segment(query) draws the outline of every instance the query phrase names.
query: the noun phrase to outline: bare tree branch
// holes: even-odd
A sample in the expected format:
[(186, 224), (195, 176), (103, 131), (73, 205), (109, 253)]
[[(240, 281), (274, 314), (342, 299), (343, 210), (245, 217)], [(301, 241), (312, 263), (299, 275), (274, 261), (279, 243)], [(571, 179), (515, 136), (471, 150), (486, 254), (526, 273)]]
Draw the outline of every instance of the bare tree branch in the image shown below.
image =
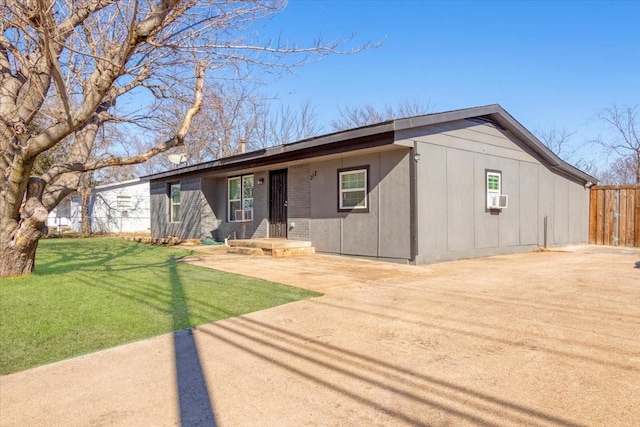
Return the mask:
[(431, 106), (418, 101), (412, 101), (406, 100), (394, 106), (387, 104), (381, 109), (369, 103), (356, 107), (347, 107), (338, 109), (339, 117), (331, 121), (331, 127), (337, 131), (356, 127), (360, 127), (382, 122), (389, 120), (406, 117), (421, 115), (430, 113), (432, 110)]
[(609, 128), (613, 131), (613, 135), (609, 137), (599, 136), (594, 142), (602, 147), (609, 153), (615, 153), (618, 157), (613, 164), (610, 172), (618, 175), (618, 181), (628, 180), (629, 173), (623, 172), (624, 168), (633, 170), (633, 179), (635, 183), (640, 183), (640, 135), (637, 131), (638, 126), (637, 121), (637, 112), (640, 104), (632, 105), (614, 105), (601, 110), (598, 114), (598, 119), (608, 124)]
[[(267, 39), (260, 40), (255, 34), (254, 22), (276, 15), (286, 4), (286, 0), (144, 0), (3, 0), (0, 4), (0, 137), (0, 253), (14, 251), (15, 259), (20, 259), (20, 251), (35, 247), (32, 242), (19, 245), (12, 236), (20, 234), (37, 240), (44, 230), (38, 223), (19, 222), (21, 206), (34, 170), (51, 165), (39, 178), (45, 185), (42, 196), (31, 200), (29, 204), (51, 210), (59, 201), (61, 196), (77, 190), (83, 172), (142, 162), (161, 152), (183, 144), (199, 107), (203, 102), (203, 79), (191, 77), (195, 64), (205, 64), (210, 79), (228, 79), (248, 76), (258, 69), (262, 72), (282, 73), (333, 53), (352, 53), (374, 45), (365, 45), (347, 48), (343, 42), (324, 43), (321, 39), (307, 45)], [(138, 151), (127, 145), (118, 151), (107, 149), (96, 141), (104, 127), (130, 122), (135, 116), (137, 128), (144, 129), (146, 141), (159, 141)], [(174, 134), (162, 139), (161, 126), (156, 126), (162, 106), (195, 92), (194, 109), (188, 110)], [(11, 272), (0, 262), (0, 277)], [(29, 233), (17, 230), (21, 227), (32, 227)]]

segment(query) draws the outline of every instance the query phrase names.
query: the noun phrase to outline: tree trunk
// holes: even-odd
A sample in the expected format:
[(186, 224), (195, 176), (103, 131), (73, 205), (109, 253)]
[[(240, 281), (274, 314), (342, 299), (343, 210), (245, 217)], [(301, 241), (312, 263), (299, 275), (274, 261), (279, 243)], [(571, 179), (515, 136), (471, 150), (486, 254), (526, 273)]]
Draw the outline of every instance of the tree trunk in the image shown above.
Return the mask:
[[(20, 237), (6, 239), (4, 234), (8, 234), (4, 230), (0, 232), (2, 236), (0, 240), (2, 240), (2, 244), (0, 248), (0, 277), (4, 278), (8, 277), (28, 275), (34, 272), (36, 251), (39, 240), (44, 234), (41, 229), (38, 229), (22, 224), (15, 230)], [(8, 240), (8, 244), (4, 244)]]
[(0, 219), (0, 278), (28, 275), (34, 271), (36, 251), (40, 238), (48, 233), (46, 223), (49, 211), (43, 206), (41, 199), (45, 184), (43, 180), (31, 177), (27, 189), (27, 200), (22, 207), (19, 219), (4, 218)]
[(86, 236), (92, 234), (90, 212), (89, 206), (90, 204), (91, 192), (87, 193), (86, 191), (79, 191), (81, 198), (81, 220), (82, 234)]

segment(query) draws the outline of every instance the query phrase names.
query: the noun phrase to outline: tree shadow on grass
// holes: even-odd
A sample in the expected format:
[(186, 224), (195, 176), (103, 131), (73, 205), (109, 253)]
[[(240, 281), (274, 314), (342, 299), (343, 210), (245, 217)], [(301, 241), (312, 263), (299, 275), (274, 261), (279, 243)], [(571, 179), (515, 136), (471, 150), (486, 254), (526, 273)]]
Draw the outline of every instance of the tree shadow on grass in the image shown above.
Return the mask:
[[(131, 259), (130, 269), (140, 268), (143, 264), (135, 257), (146, 253), (150, 250), (149, 246), (141, 243), (128, 242), (123, 240), (113, 239), (107, 243), (99, 242), (100, 238), (93, 238), (98, 243), (89, 246), (86, 244), (87, 240), (70, 239), (52, 242), (50, 251), (44, 260), (37, 256), (36, 261), (36, 274), (45, 275), (52, 275), (65, 273), (73, 271), (93, 270), (97, 268), (110, 270), (112, 261), (118, 261), (118, 269), (123, 270), (128, 268), (120, 260), (125, 259)], [(192, 250), (186, 255), (194, 253)]]
[(171, 312), (174, 332), (173, 337), (174, 343), (176, 382), (180, 415), (181, 426), (208, 427), (217, 425), (213, 408), (211, 404), (210, 395), (202, 367), (196, 343), (190, 328), (181, 330), (189, 323), (189, 311), (182, 283), (174, 261), (170, 260), (169, 267), (171, 282)]

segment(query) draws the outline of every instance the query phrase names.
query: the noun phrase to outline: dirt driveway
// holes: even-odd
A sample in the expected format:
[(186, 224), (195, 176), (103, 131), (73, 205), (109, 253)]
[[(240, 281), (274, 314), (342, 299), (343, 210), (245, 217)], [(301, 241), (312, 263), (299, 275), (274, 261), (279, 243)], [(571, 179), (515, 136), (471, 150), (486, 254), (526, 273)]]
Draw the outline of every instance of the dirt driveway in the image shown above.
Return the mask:
[(327, 256), (292, 259), (255, 258), (215, 253), (193, 257), (189, 262), (323, 291), (326, 295), (243, 316), (49, 365), (0, 378), (0, 426), (75, 425), (231, 426), (508, 425), (638, 425), (640, 418), (640, 251), (608, 253), (587, 248), (576, 252), (539, 252), (413, 267)]

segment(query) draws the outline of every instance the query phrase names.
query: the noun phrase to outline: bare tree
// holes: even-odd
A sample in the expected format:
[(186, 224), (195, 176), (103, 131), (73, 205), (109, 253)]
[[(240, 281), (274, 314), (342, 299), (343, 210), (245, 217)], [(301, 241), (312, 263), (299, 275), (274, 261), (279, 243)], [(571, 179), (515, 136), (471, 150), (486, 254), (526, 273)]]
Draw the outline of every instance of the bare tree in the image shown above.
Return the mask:
[[(284, 70), (336, 51), (339, 43), (324, 43), (319, 39), (306, 48), (280, 41), (247, 39), (252, 23), (280, 12), (285, 4), (283, 0), (262, 0), (239, 2), (227, 0), (91, 0), (4, 0), (0, 5), (1, 26), (0, 55), (0, 277), (27, 274), (33, 271), (38, 240), (46, 233), (46, 216), (64, 197), (77, 189), (83, 173), (114, 167), (141, 163), (162, 152), (183, 144), (192, 121), (202, 104), (205, 68), (211, 78), (231, 73), (237, 76), (248, 75), (255, 66)], [(106, 122), (127, 126), (138, 125), (146, 141), (152, 141), (145, 150), (133, 153), (119, 150), (98, 150), (95, 144), (96, 136)], [(162, 137), (153, 131), (161, 126), (156, 113), (160, 106), (176, 96), (193, 100), (173, 135)], [(33, 170), (39, 158), (66, 143), (62, 159), (58, 158), (36, 176)], [(124, 115), (117, 114), (116, 104), (123, 106)]]
[(563, 127), (560, 129), (554, 126), (547, 128), (539, 128), (534, 131), (535, 135), (541, 140), (541, 142), (555, 154), (562, 159), (568, 162), (574, 157), (577, 151), (578, 147), (572, 147), (570, 141), (571, 137), (575, 135), (576, 131), (570, 131)]
[[(240, 153), (240, 141), (249, 142), (255, 140), (258, 123), (265, 115), (265, 97), (258, 92), (257, 88), (242, 82), (226, 82), (216, 84), (207, 88), (206, 97), (208, 101), (194, 122), (191, 133), (185, 143), (185, 151), (188, 164), (192, 164), (224, 157)], [(171, 119), (175, 124), (182, 113), (173, 111)], [(187, 106), (183, 103), (179, 110), (184, 110)]]
[[(301, 102), (297, 108), (287, 105), (275, 108), (271, 105), (275, 100), (259, 91), (260, 86), (230, 81), (205, 88), (205, 103), (195, 119), (182, 147), (172, 150), (176, 154), (185, 154), (185, 164), (195, 164), (241, 153), (241, 141), (245, 141), (247, 151), (296, 141), (319, 134), (321, 129), (317, 107), (308, 102)], [(164, 113), (170, 129), (177, 126), (186, 106), (183, 101), (175, 100)], [(144, 173), (151, 173), (171, 166), (163, 156), (159, 156), (151, 161), (144, 164)]]
[(256, 134), (257, 139), (253, 145), (256, 148), (261, 148), (289, 143), (297, 141), (317, 135), (321, 132), (322, 128), (319, 122), (319, 114), (316, 106), (307, 101), (303, 101), (296, 107), (288, 105), (283, 105), (275, 109), (265, 108), (263, 116), (258, 118), (258, 128)]
[(640, 136), (637, 115), (637, 111), (640, 104), (634, 106), (626, 105), (617, 105), (615, 104), (598, 112), (598, 119), (608, 124), (613, 133), (612, 137), (598, 137), (595, 142), (604, 148), (608, 155), (613, 154), (617, 156), (609, 173), (613, 175), (618, 174), (618, 178), (609, 177), (608, 181), (617, 181), (616, 184), (631, 183), (640, 183)]
[(422, 115), (432, 112), (432, 107), (428, 104), (424, 104), (418, 101), (410, 101), (406, 100), (396, 105), (387, 104), (381, 109), (369, 103), (359, 107), (347, 107), (338, 109), (339, 117), (331, 121), (330, 126), (336, 131), (365, 126), (394, 119)]
[(595, 161), (586, 159), (578, 154), (583, 147), (579, 145), (572, 145), (571, 139), (576, 133), (576, 131), (570, 131), (565, 128), (559, 128), (555, 126), (547, 128), (538, 128), (533, 132), (541, 142), (555, 154), (563, 160), (573, 165), (584, 172), (594, 176), (598, 176), (598, 168)]
[(596, 175), (602, 185), (619, 185), (632, 183), (636, 182), (636, 166), (632, 157), (621, 157), (616, 160), (600, 173)]

